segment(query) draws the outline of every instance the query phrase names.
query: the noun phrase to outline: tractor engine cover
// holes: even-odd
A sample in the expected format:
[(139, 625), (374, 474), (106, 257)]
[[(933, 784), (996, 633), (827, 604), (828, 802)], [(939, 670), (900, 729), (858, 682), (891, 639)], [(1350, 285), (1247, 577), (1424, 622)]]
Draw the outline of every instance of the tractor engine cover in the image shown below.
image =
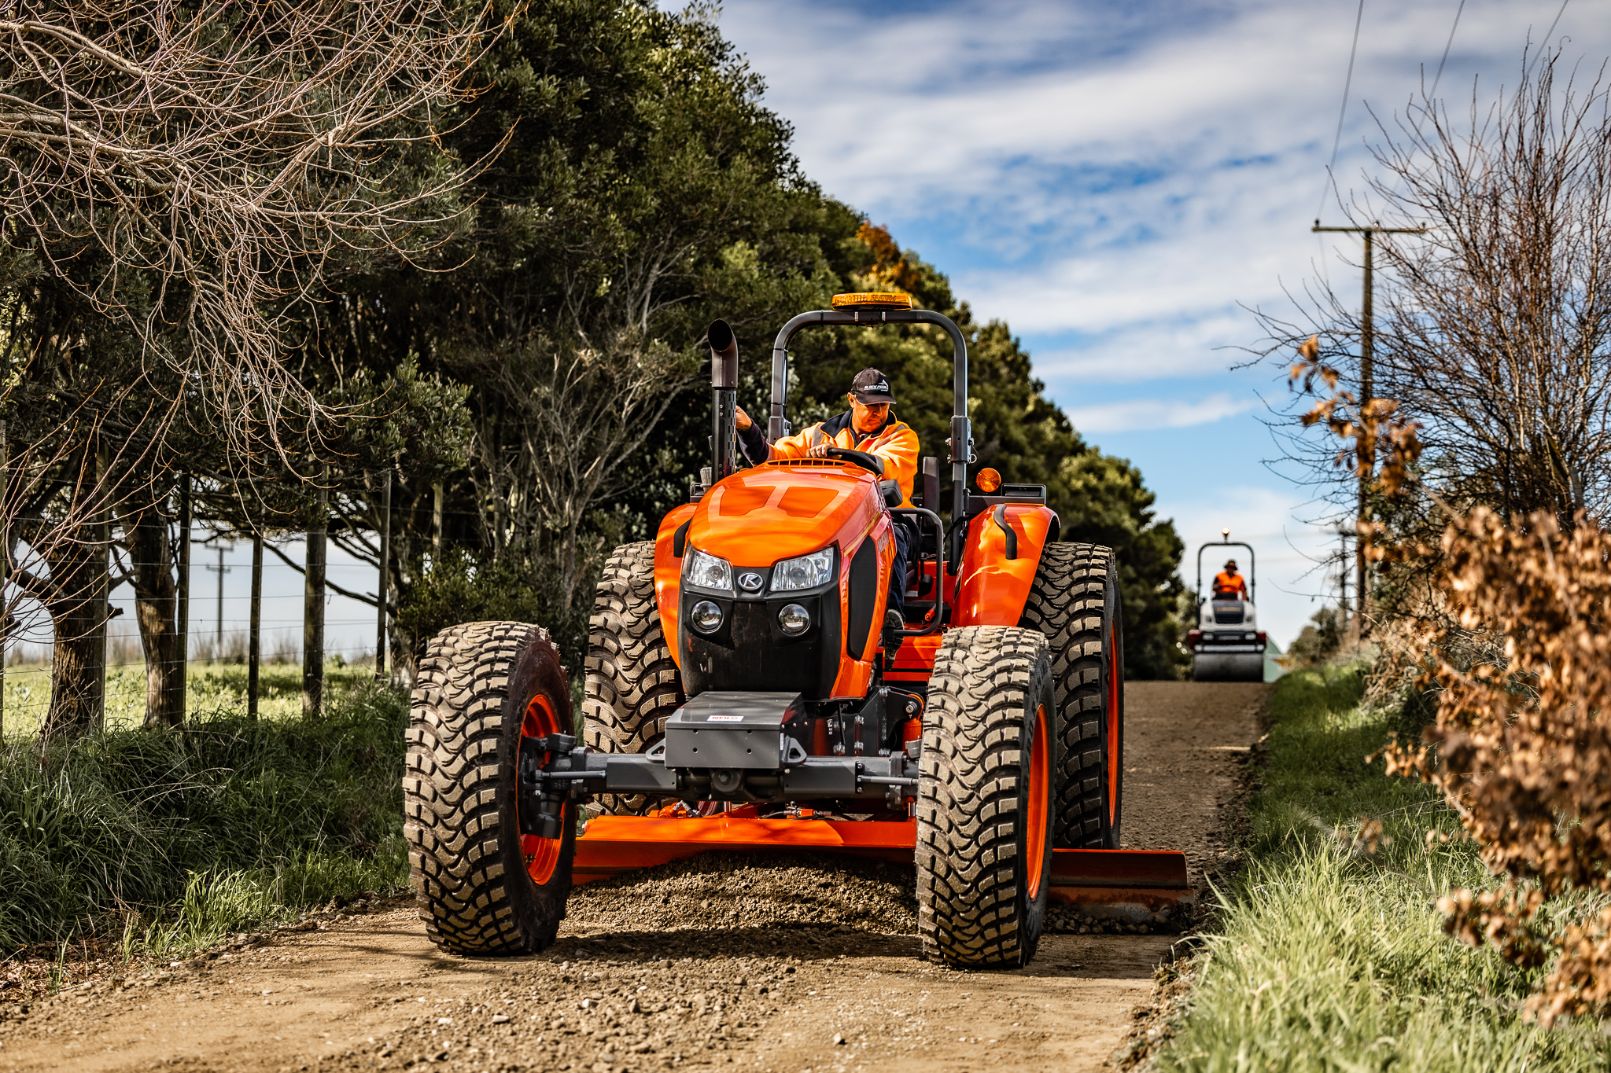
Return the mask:
[(714, 691), (697, 695), (676, 711), (665, 723), (664, 762), (668, 768), (690, 769), (778, 771), (806, 760), (809, 729), (801, 693)]

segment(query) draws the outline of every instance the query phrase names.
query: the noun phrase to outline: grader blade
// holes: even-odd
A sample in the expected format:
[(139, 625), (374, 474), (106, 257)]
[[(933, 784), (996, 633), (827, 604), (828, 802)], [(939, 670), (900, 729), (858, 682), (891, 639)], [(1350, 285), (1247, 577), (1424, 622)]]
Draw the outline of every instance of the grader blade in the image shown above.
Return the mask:
[(1053, 856), (1051, 900), (1077, 907), (1081, 914), (1093, 918), (1142, 923), (1165, 923), (1172, 914), (1195, 898), (1189, 882), (1185, 854), (1172, 850), (1126, 850), (1056, 849)]
[[(846, 821), (811, 818), (761, 818), (738, 811), (706, 817), (601, 816), (591, 820), (576, 842), (572, 882), (583, 885), (709, 852), (754, 852), (799, 851), (844, 855), (901, 862), (914, 860), (916, 821)], [(1084, 916), (1134, 922), (1164, 920), (1175, 908), (1193, 899), (1184, 854), (1178, 851), (1056, 849), (1053, 856), (1051, 900), (1077, 907)]]

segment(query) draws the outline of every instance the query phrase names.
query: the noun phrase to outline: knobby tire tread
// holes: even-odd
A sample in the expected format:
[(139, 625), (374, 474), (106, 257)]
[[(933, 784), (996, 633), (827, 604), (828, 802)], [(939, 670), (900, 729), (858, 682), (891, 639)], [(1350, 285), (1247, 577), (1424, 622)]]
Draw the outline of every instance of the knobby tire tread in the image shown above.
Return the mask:
[(1030, 900), (1022, 853), (1025, 791), (1036, 705), (1045, 705), (1048, 724), (1051, 719), (1051, 678), (1045, 638), (1033, 630), (1005, 627), (965, 627), (948, 632), (937, 653), (924, 722), (917, 810), (917, 879), (920, 931), (926, 958), (953, 966), (976, 968), (1018, 967), (1028, 962), (1037, 945), (1050, 883), (1051, 848), (1045, 852), (1039, 894)]
[(1048, 639), (1057, 707), (1055, 723), (1060, 747), (1061, 767), (1056, 781), (1057, 807), (1053, 844), (1060, 848), (1117, 848), (1118, 832), (1109, 828), (1107, 811), (1106, 720), (1123, 714), (1107, 712), (1105, 647), (1109, 615), (1117, 612), (1117, 574), (1113, 550), (1102, 546), (1076, 542), (1046, 543), (1019, 625), (1039, 630)]
[(511, 679), (522, 656), (550, 662), (557, 674), (558, 656), (547, 633), (539, 627), (516, 622), (479, 622), (450, 627), (429, 641), (412, 694), (403, 785), (405, 826), (412, 882), (428, 936), (442, 949), (456, 954), (503, 955), (532, 953), (551, 944), (557, 931), (570, 881), (568, 855), (547, 887), (537, 890), (521, 868), (511, 875), (510, 862), (520, 862), (518, 819), (514, 809), (514, 764), (518, 753), (519, 721), (527, 697), (510, 705)]

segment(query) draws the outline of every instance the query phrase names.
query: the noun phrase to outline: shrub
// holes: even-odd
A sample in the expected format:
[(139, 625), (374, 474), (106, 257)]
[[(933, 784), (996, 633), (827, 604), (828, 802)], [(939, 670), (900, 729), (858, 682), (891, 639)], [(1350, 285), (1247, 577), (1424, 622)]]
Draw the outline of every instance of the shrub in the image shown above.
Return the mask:
[(401, 882), (405, 867), (401, 844), (401, 779), (406, 698), (394, 689), (370, 685), (336, 701), (325, 719), (313, 721), (251, 721), (235, 716), (213, 716), (178, 730), (134, 728), (47, 746), (12, 739), (0, 746), (0, 950), (115, 933), (135, 920), (162, 917), (226, 932), (252, 920)]
[(547, 628), (560, 646), (568, 667), (578, 668), (583, 649), (590, 602), (565, 610), (553, 570), (543, 571), (513, 553), (498, 559), (476, 557), (460, 549), (451, 549), (429, 567), (405, 595), (397, 608), (396, 627), (399, 641), (408, 651), (412, 662), (432, 635), (443, 629), (466, 621), (509, 620), (533, 623)]
[(1441, 543), (1447, 613), (1433, 641), (1436, 714), (1421, 748), (1401, 747), (1391, 753), (1394, 771), (1421, 776), (1437, 786), (1458, 811), (1464, 828), (1478, 841), (1484, 861), (1504, 880), (1493, 892), (1456, 891), (1444, 900), (1451, 930), (1471, 943), (1490, 942), (1512, 961), (1528, 967), (1555, 961), (1529, 1006), (1546, 1024), (1561, 1015), (1611, 1012), (1611, 904), (1556, 933), (1539, 919), (1547, 901), (1585, 888), (1611, 894), (1611, 534), (1582, 520), (1566, 532), (1549, 513), (1536, 513), (1521, 527), (1510, 526), (1490, 511), (1480, 509), (1447, 529)]

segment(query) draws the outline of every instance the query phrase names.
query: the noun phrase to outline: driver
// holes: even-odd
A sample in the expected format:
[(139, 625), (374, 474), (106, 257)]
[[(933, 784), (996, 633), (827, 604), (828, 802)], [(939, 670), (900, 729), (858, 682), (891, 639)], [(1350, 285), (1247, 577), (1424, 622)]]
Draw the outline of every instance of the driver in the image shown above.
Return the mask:
[[(902, 495), (901, 507), (910, 508), (918, 465), (919, 441), (916, 432), (892, 413), (894, 401), (887, 375), (875, 368), (865, 368), (853, 378), (847, 400), (851, 409), (770, 444), (759, 427), (741, 407), (735, 411), (739, 442), (747, 458), (755, 464), (769, 460), (824, 456), (830, 448), (845, 448), (873, 454), (883, 464), (882, 478), (896, 480)], [(904, 604), (905, 575), (910, 539), (907, 526), (899, 522), (894, 526), (895, 554), (890, 585), (887, 627), (900, 628), (898, 616)]]
[(1214, 600), (1236, 600), (1245, 601), (1249, 598), (1245, 580), (1238, 572), (1236, 561), (1232, 559), (1227, 561), (1222, 571), (1215, 576), (1212, 589)]

